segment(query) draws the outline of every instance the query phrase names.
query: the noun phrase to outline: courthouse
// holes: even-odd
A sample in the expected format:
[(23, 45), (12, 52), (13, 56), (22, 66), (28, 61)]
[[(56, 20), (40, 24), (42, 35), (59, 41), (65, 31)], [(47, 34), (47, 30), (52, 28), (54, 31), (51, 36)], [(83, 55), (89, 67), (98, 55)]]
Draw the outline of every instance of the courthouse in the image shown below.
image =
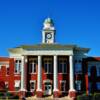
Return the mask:
[[(100, 57), (90, 57), (86, 54), (91, 50), (88, 48), (86, 48), (71, 44), (68, 44), (64, 45), (56, 43), (55, 39), (56, 33), (57, 35), (53, 20), (51, 18), (47, 18), (44, 22), (41, 34), (42, 34), (42, 39), (41, 44), (29, 45), (22, 45), (15, 48), (10, 48), (9, 51), (9, 56), (8, 58), (2, 57), (0, 57), (0, 78), (1, 82), (4, 82), (6, 88), (11, 92), (17, 92), (21, 95), (29, 96), (27, 95), (30, 94), (30, 96), (34, 96), (41, 97), (46, 96), (53, 95), (53, 97), (58, 97), (68, 95), (71, 97), (75, 97), (77, 93), (78, 94), (86, 92), (88, 94), (92, 92), (100, 92)], [(1, 85), (0, 88), (4, 88)]]

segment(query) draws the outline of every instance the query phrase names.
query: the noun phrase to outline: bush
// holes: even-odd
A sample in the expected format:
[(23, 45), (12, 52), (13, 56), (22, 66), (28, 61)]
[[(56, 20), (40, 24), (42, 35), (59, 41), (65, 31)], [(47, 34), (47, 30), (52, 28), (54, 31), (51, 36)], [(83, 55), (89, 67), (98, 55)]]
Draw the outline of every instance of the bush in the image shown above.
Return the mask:
[(95, 93), (94, 96), (94, 100), (100, 100), (100, 93)]
[(81, 96), (77, 96), (77, 100), (93, 100), (93, 95), (79, 95)]
[(0, 97), (4, 96), (4, 93), (2, 92), (0, 92)]

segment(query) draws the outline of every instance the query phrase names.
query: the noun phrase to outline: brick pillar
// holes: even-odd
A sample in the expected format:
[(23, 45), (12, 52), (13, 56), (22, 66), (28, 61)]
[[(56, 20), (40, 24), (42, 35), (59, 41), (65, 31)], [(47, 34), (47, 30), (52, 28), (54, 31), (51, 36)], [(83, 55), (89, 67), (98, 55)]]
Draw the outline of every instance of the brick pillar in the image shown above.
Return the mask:
[(10, 58), (9, 71), (9, 89), (10, 91), (14, 91), (14, 67), (15, 63), (14, 65), (14, 59), (12, 58)]

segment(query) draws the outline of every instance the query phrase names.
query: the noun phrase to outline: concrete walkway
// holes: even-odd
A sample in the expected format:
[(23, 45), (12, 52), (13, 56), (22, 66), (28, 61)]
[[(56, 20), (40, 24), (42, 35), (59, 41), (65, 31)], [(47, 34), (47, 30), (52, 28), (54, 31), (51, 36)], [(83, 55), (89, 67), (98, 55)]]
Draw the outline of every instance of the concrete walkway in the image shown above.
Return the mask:
[(31, 97), (26, 98), (26, 100), (73, 100), (73, 99), (67, 96), (59, 98), (53, 98), (53, 96), (50, 96), (42, 98), (38, 98), (35, 96)]

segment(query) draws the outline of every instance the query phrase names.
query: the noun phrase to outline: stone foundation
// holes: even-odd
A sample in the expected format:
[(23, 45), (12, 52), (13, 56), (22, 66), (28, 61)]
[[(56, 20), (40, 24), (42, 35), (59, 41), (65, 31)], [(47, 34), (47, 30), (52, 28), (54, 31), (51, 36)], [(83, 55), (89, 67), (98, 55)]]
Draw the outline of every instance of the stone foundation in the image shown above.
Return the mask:
[(60, 91), (54, 91), (53, 94), (54, 99), (55, 98), (59, 98), (60, 93), (58, 92)]
[(37, 91), (37, 97), (42, 98), (43, 94), (43, 92), (41, 91)]
[(77, 95), (75, 94), (77, 94), (76, 91), (69, 91), (69, 97), (72, 98), (76, 98)]
[(25, 98), (26, 94), (26, 91), (21, 91), (20, 90), (19, 95), (20, 100), (23, 100), (21, 99)]

